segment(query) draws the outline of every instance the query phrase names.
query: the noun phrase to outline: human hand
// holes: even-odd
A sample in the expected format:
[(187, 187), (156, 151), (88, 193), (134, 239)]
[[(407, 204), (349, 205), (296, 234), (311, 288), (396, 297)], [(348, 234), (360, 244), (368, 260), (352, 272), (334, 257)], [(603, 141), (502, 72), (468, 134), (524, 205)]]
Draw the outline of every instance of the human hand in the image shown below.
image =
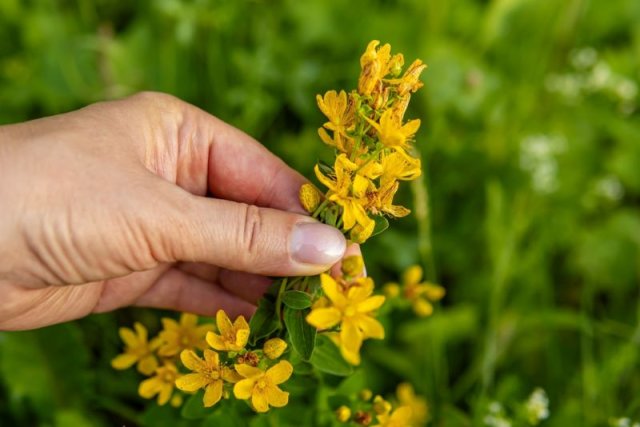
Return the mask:
[(122, 100), (95, 104), (75, 112), (0, 128), (0, 329), (30, 329), (131, 305), (165, 308), (210, 315), (221, 307), (231, 315), (251, 315), (256, 302), (271, 282), (266, 276), (318, 275), (343, 257), (346, 241), (339, 231), (305, 216), (296, 196), (305, 179), (249, 136), (196, 108), (168, 95), (147, 93)]

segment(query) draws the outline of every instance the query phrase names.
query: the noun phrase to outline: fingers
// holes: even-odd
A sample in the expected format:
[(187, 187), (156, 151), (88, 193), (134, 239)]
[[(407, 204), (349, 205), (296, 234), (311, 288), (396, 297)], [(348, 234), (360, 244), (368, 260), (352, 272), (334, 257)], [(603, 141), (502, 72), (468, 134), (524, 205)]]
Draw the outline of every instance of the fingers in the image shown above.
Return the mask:
[[(224, 200), (192, 196), (181, 191), (177, 193), (168, 183), (160, 183), (156, 194), (158, 202), (147, 206), (144, 222), (145, 236), (158, 262), (190, 261), (212, 264), (226, 269), (271, 276), (315, 275), (327, 270), (342, 258), (346, 247), (346, 239), (337, 229), (320, 223), (306, 216)], [(162, 200), (167, 205), (162, 208), (158, 204)]]
[(221, 287), (176, 269), (168, 271), (157, 280), (150, 289), (136, 300), (135, 305), (139, 306), (168, 309), (208, 316), (213, 316), (220, 309), (224, 309), (232, 318), (241, 315), (248, 317), (252, 316), (256, 309), (254, 305), (230, 293)]

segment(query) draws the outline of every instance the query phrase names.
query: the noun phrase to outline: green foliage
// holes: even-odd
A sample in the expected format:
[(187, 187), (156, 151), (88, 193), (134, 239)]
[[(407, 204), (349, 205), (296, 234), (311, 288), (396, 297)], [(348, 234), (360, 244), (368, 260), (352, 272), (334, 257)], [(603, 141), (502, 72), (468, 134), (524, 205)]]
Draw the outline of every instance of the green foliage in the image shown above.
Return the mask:
[[(364, 386), (386, 395), (402, 380), (410, 380), (430, 404), (433, 425), (461, 426), (482, 425), (491, 402), (499, 401), (511, 415), (537, 386), (549, 394), (551, 416), (542, 426), (601, 426), (624, 416), (640, 422), (638, 329), (640, 260), (640, 124), (637, 107), (640, 72), (640, 2), (633, 0), (602, 2), (580, 0), (340, 1), (278, 1), (168, 0), (127, 2), (50, 0), (38, 2), (6, 0), (0, 1), (0, 124), (69, 111), (95, 101), (120, 97), (145, 89), (173, 93), (248, 132), (308, 177), (317, 158), (329, 159), (315, 132), (324, 120), (315, 105), (315, 95), (329, 89), (355, 86), (359, 54), (371, 38), (388, 42), (409, 61), (418, 56), (430, 66), (423, 75), (426, 87), (414, 97), (408, 116), (423, 119), (417, 142), (423, 157), (425, 193), (417, 186), (399, 196), (408, 207), (415, 196), (414, 216), (397, 222), (364, 248), (368, 272), (379, 284), (396, 280), (407, 265), (422, 263), (430, 280), (444, 285), (448, 294), (430, 319), (418, 319), (409, 311), (391, 311), (385, 317), (386, 341), (366, 343), (359, 373), (342, 380), (335, 377), (292, 379), (290, 406), (258, 417), (244, 404), (221, 408), (201, 420), (182, 420), (175, 410), (142, 401), (135, 393), (140, 378), (133, 372), (113, 372), (108, 361), (120, 351), (116, 328), (139, 320), (152, 327), (159, 316), (144, 310), (127, 310), (33, 332), (0, 334), (0, 417), (3, 425), (65, 425), (226, 426), (239, 419), (252, 426), (331, 424), (333, 408), (327, 402), (332, 395), (351, 396)], [(332, 375), (348, 375), (351, 367), (340, 364), (339, 351), (326, 337), (319, 337), (309, 363)], [(273, 297), (251, 321), (253, 343), (280, 327)], [(283, 304), (295, 310), (299, 301), (285, 294)]]

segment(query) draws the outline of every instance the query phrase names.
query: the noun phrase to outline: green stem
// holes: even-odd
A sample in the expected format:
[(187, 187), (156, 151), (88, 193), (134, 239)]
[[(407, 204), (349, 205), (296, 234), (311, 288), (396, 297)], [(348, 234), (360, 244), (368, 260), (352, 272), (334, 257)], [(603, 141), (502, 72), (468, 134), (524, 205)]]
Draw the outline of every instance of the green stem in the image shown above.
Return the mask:
[(313, 213), (312, 216), (313, 218), (317, 218), (318, 216), (324, 209), (328, 204), (329, 203), (329, 199), (328, 198), (329, 194), (328, 192), (324, 200), (323, 201), (317, 208)]
[(283, 329), (282, 318), (283, 318), (282, 313), (282, 298), (287, 285), (288, 279), (287, 277), (281, 279), (280, 288), (279, 286), (278, 293), (276, 299), (275, 307), (278, 318), (280, 325), (280, 329)]
[(418, 227), (418, 248), (422, 261), (426, 268), (426, 276), (429, 281), (437, 282), (437, 274), (433, 251), (430, 204), (429, 191), (425, 175), (411, 182), (411, 188), (413, 193), (415, 214)]

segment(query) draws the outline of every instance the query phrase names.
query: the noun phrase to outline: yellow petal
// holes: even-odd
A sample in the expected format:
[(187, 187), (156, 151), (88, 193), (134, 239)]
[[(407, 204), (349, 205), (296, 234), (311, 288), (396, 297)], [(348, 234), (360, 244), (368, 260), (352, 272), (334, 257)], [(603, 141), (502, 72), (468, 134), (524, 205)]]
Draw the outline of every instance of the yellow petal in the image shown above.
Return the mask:
[(236, 332), (236, 338), (235, 345), (237, 349), (236, 351), (238, 351), (245, 347), (248, 341), (249, 336), (250, 334), (250, 330), (248, 329), (241, 329)]
[(359, 352), (359, 350), (355, 351), (353, 349), (349, 349), (342, 346), (340, 346), (341, 354), (345, 361), (346, 361), (350, 364), (356, 366), (360, 364), (361, 360)]
[(370, 185), (370, 180), (358, 174), (354, 178), (352, 186), (352, 191), (354, 196), (359, 198), (364, 197), (365, 194)]
[(204, 371), (204, 364), (202, 359), (196, 355), (195, 351), (189, 350), (183, 350), (180, 355), (180, 358), (184, 366), (188, 369), (192, 371)]
[(372, 279), (368, 277), (360, 279), (351, 285), (347, 293), (347, 297), (349, 301), (356, 302), (361, 302), (368, 298), (372, 293), (374, 288), (374, 284)]
[(357, 325), (363, 333), (363, 338), (384, 339), (385, 333), (384, 329), (381, 323), (377, 320), (372, 317), (364, 315), (362, 315), (357, 318)]
[(223, 340), (221, 336), (213, 332), (208, 332), (206, 336), (206, 342), (214, 349), (220, 351), (226, 351), (227, 349), (227, 345), (225, 341)]
[(139, 344), (139, 340), (135, 333), (130, 329), (125, 327), (121, 327), (120, 329), (119, 327), (119, 334), (122, 340), (125, 344), (126, 346), (131, 348), (133, 347), (137, 347)]
[(267, 412), (269, 408), (268, 401), (265, 393), (259, 391), (255, 391), (252, 396), (252, 404), (255, 410), (260, 413)]
[(209, 369), (213, 368), (217, 369), (219, 366), (219, 356), (217, 352), (208, 349), (204, 349), (204, 356), (207, 366)]
[(377, 309), (383, 305), (386, 299), (383, 295), (375, 295), (358, 304), (357, 307), (358, 312), (363, 313), (368, 313), (372, 311)]
[(180, 323), (183, 327), (188, 328), (195, 328), (197, 324), (198, 320), (198, 316), (194, 314), (188, 313), (183, 313), (180, 319)]
[(283, 391), (279, 388), (274, 386), (275, 387), (268, 387), (266, 390), (266, 394), (267, 400), (269, 405), (275, 407), (283, 407), (287, 405), (289, 397), (289, 393)]
[(345, 298), (338, 286), (337, 282), (328, 274), (323, 273), (320, 278), (321, 282), (321, 286), (325, 295), (329, 300), (335, 304), (340, 305), (346, 303)]
[(253, 393), (253, 390), (255, 382), (253, 379), (244, 379), (237, 382), (234, 386), (233, 390), (234, 396), (238, 399), (245, 400), (250, 398)]
[(402, 133), (407, 137), (409, 137), (416, 133), (419, 128), (421, 123), (420, 119), (415, 119), (410, 121), (401, 128)]
[(356, 222), (356, 217), (354, 209), (354, 205), (348, 201), (344, 201), (346, 202), (339, 203), (343, 209), (342, 217), (343, 223), (343, 227), (345, 230), (349, 230), (355, 226)]
[(138, 337), (138, 342), (143, 341), (141, 342), (146, 342), (148, 338), (148, 336), (147, 329), (140, 323), (135, 321), (134, 326), (135, 330)]
[(246, 378), (255, 378), (263, 375), (264, 373), (261, 369), (245, 364), (236, 364), (235, 367), (236, 371), (241, 375)]
[(199, 373), (190, 373), (192, 374), (187, 374), (180, 377), (176, 380), (175, 384), (177, 388), (183, 391), (190, 392), (194, 392), (207, 385), (209, 381), (205, 376)]
[(211, 384), (206, 387), (205, 392), (203, 399), (204, 407), (210, 407), (214, 405), (219, 402), (222, 396), (223, 384), (222, 380), (218, 380)]
[(226, 313), (222, 310), (218, 310), (216, 314), (216, 323), (219, 331), (221, 335), (224, 335), (229, 332), (232, 328), (232, 324), (229, 318)]
[(179, 324), (173, 319), (169, 318), (162, 318), (161, 320), (163, 327), (165, 331), (177, 330), (179, 328)]
[(324, 186), (333, 191), (336, 191), (336, 184), (334, 180), (332, 180), (323, 174), (320, 170), (319, 166), (316, 164), (314, 168), (314, 171), (317, 178)]
[(424, 295), (432, 301), (437, 301), (443, 298), (445, 294), (445, 289), (440, 286), (427, 283), (428, 284), (424, 284), (422, 288)]
[(155, 372), (156, 368), (158, 367), (158, 363), (156, 357), (152, 355), (150, 355), (141, 359), (138, 363), (137, 368), (139, 372), (145, 375), (150, 375)]
[(420, 265), (412, 265), (404, 272), (403, 277), (403, 281), (405, 286), (418, 284), (421, 280), (423, 276), (423, 271)]
[(111, 366), (115, 369), (121, 370), (129, 368), (136, 363), (138, 359), (136, 355), (126, 353), (116, 356), (111, 362)]
[(274, 384), (280, 384), (288, 380), (292, 374), (293, 370), (292, 364), (285, 360), (282, 360), (275, 365), (268, 369), (265, 376)]
[(152, 377), (141, 382), (138, 389), (138, 392), (140, 396), (146, 399), (150, 399), (156, 394), (158, 393), (162, 385), (161, 381), (156, 377)]
[(341, 350), (345, 350), (349, 353), (358, 353), (362, 345), (363, 338), (360, 330), (355, 322), (349, 319), (345, 319), (341, 326), (340, 336), (340, 340)]
[(336, 325), (340, 322), (342, 316), (340, 311), (334, 307), (328, 308), (319, 308), (312, 310), (310, 314), (306, 318), (307, 322), (318, 329), (328, 329)]
[(173, 389), (172, 385), (164, 383), (163, 383), (160, 388), (157, 401), (158, 405), (162, 406), (166, 404), (169, 400), (171, 397)]

